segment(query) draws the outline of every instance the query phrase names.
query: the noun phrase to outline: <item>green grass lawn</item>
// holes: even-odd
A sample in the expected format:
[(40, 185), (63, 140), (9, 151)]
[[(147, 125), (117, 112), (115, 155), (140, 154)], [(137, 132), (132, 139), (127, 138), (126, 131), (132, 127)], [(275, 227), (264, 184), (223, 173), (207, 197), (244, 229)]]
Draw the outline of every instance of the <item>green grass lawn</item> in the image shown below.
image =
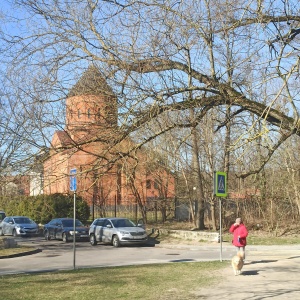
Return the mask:
[[(247, 244), (250, 245), (283, 245), (296, 244), (300, 244), (300, 236), (296, 235), (287, 235), (279, 237), (275, 237), (269, 234), (265, 233), (249, 232), (249, 234), (247, 238)], [(232, 234), (227, 233), (222, 236), (223, 237), (223, 241), (226, 241), (231, 243), (232, 238)]]
[[(27, 252), (35, 250), (37, 248), (29, 247), (18, 247), (20, 246), (13, 248), (1, 249), (0, 247), (0, 259), (3, 256), (7, 256), (21, 254), (25, 252)], [(1, 262), (0, 264), (1, 266)]]
[(189, 263), (180, 263), (133, 266), (106, 268), (84, 269), (51, 273), (44, 273), (28, 275), (7, 275), (1, 277), (0, 286), (1, 295), (7, 300), (12, 300), (25, 299), (36, 300), (70, 299), (75, 300), (84, 299), (120, 299), (124, 300), (135, 299), (160, 299), (164, 300), (169, 299), (194, 299), (193, 292), (198, 289), (212, 285), (222, 280), (222, 278), (220, 270), (229, 266), (229, 262), (193, 262)]

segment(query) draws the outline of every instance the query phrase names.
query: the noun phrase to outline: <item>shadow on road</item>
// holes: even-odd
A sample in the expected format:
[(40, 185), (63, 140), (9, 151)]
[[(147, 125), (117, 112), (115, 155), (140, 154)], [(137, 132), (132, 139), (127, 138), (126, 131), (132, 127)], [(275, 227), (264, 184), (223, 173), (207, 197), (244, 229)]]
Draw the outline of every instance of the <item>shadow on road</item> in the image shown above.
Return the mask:
[(252, 270), (250, 271), (242, 271), (241, 275), (248, 276), (259, 275), (258, 271), (256, 270)]
[(267, 263), (271, 263), (279, 261), (277, 260), (260, 260), (258, 261), (253, 261), (250, 263), (248, 264), (252, 264)]

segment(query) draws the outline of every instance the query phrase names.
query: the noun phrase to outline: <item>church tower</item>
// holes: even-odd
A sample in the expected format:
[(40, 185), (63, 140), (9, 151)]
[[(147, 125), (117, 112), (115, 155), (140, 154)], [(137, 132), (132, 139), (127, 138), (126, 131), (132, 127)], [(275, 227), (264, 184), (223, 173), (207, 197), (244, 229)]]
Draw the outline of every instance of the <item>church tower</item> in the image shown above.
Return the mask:
[[(52, 137), (51, 146), (43, 165), (43, 190), (44, 194), (50, 194), (61, 193), (66, 194), (70, 193), (70, 170), (76, 169), (77, 185), (76, 193), (81, 196), (90, 206), (94, 216), (94, 211), (100, 210), (105, 212), (109, 209), (118, 205), (136, 205), (138, 198), (143, 204), (161, 196), (161, 191), (165, 189), (165, 198), (173, 199), (174, 189), (174, 178), (165, 170), (156, 170), (152, 174), (148, 175), (148, 157), (141, 149), (135, 153), (135, 158), (128, 157), (118, 161), (119, 152), (129, 152), (135, 145), (129, 136), (120, 142), (119, 138), (122, 133), (118, 127), (118, 107), (117, 98), (112, 89), (107, 83), (101, 71), (96, 66), (90, 66), (69, 92), (66, 102), (66, 122), (65, 129), (56, 131)], [(155, 182), (163, 183), (160, 190)], [(134, 185), (130, 180), (134, 176)], [(156, 177), (160, 179), (155, 181)]]
[(98, 136), (117, 128), (117, 121), (118, 117), (117, 106), (117, 99), (112, 90), (101, 73), (98, 68), (92, 65), (87, 70), (73, 87), (70, 91), (66, 100), (66, 130), (74, 141), (78, 141), (94, 135)]

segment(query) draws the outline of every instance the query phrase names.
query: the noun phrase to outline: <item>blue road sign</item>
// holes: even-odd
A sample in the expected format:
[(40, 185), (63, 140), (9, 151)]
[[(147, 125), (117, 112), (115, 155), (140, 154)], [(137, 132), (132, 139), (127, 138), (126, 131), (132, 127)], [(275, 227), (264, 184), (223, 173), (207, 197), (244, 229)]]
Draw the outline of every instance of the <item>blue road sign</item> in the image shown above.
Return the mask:
[(215, 172), (214, 175), (214, 194), (218, 197), (227, 197), (227, 174), (224, 172)]
[(70, 191), (76, 191), (77, 187), (76, 169), (71, 169), (70, 172)]

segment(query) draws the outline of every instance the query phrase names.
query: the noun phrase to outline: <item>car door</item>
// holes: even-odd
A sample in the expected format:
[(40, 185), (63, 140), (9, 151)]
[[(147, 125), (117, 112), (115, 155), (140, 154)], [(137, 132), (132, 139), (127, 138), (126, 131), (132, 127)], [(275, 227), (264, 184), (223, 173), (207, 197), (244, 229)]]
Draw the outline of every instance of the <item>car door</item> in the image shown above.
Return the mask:
[(13, 235), (13, 231), (15, 227), (15, 223), (13, 219), (14, 218), (9, 217), (7, 221), (6, 223), (5, 221), (5, 234), (12, 235)]
[(96, 241), (102, 242), (103, 240), (103, 225), (106, 219), (98, 219), (93, 226), (94, 226), (94, 232), (96, 239)]
[(103, 232), (102, 241), (107, 243), (111, 243), (112, 242), (113, 228), (112, 224), (110, 220), (106, 219), (104, 223), (103, 224)]
[(8, 221), (12, 219), (10, 217), (6, 217), (2, 222), (2, 231), (4, 235), (8, 234), (8, 226), (9, 228), (8, 223), (9, 225)]
[(49, 229), (50, 236), (54, 239), (60, 239), (61, 237), (62, 225), (61, 220), (57, 219), (53, 219), (49, 224), (50, 225), (48, 229)]
[(56, 239), (62, 239), (63, 231), (63, 225), (61, 220), (57, 220), (56, 224), (55, 225), (55, 235)]
[(49, 235), (51, 238), (55, 238), (55, 229), (56, 219), (52, 219), (54, 220), (51, 220), (47, 226), (47, 228)]

